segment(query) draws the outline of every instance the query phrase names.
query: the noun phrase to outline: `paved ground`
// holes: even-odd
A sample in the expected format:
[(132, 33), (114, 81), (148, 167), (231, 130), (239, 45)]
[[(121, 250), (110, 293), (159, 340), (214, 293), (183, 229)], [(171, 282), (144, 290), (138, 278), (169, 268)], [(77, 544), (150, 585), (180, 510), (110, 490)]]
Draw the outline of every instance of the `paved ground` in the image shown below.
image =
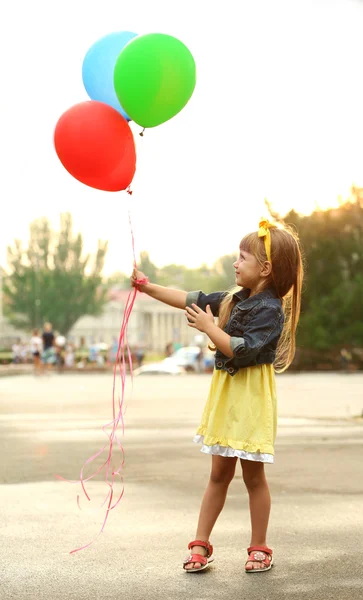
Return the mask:
[(363, 579), (362, 542), (363, 514), (363, 420), (363, 374), (282, 375), (278, 379), (280, 421), (275, 465), (266, 466), (273, 499), (269, 541), (275, 552), (276, 565), (270, 573), (245, 576), (243, 568), (249, 537), (249, 519), (247, 497), (239, 471), (232, 483), (227, 503), (212, 535), (216, 557), (215, 566), (205, 573), (189, 575), (180, 570), (187, 543), (193, 537), (201, 498), (208, 478), (210, 457), (203, 455), (191, 440), (205, 401), (210, 377), (190, 375), (182, 377), (143, 376), (135, 379), (133, 396), (127, 399), (125, 448), (126, 462), (124, 472), (125, 494), (120, 504), (111, 514), (105, 531), (91, 547), (71, 556), (69, 551), (92, 540), (100, 529), (104, 512), (97, 510), (106, 495), (105, 484), (95, 482), (88, 487), (92, 503), (81, 497), (82, 512), (75, 505), (79, 487), (54, 480), (55, 473), (75, 480), (83, 462), (106, 442), (101, 427), (111, 420), (112, 377), (108, 375), (53, 375), (38, 379), (28, 376), (0, 378), (0, 415), (2, 462), (0, 470), (1, 541), (0, 556), (0, 599), (100, 600), (179, 599), (312, 600), (359, 600), (362, 596)]

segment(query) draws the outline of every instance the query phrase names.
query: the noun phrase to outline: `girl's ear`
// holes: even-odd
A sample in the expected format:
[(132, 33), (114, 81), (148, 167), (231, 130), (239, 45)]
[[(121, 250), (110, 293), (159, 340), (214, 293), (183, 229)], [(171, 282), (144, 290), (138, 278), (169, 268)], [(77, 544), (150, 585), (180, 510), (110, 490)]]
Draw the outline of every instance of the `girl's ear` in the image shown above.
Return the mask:
[(265, 261), (262, 266), (261, 268), (261, 272), (260, 273), (262, 277), (267, 277), (271, 274), (272, 268), (272, 266), (270, 262), (269, 261)]

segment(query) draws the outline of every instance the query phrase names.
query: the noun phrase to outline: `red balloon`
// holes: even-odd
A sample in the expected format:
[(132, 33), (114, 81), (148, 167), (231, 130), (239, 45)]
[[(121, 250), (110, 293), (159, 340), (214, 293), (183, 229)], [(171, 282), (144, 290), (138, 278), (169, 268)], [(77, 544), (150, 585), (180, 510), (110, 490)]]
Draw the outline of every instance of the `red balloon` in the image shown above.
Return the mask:
[(133, 134), (127, 122), (120, 113), (110, 106), (97, 101), (87, 101), (75, 105), (65, 112), (58, 121), (55, 129), (54, 138), (55, 149), (61, 162), (68, 172), (75, 178), (88, 186), (107, 191), (118, 191), (126, 189), (133, 179), (136, 167), (136, 154)]

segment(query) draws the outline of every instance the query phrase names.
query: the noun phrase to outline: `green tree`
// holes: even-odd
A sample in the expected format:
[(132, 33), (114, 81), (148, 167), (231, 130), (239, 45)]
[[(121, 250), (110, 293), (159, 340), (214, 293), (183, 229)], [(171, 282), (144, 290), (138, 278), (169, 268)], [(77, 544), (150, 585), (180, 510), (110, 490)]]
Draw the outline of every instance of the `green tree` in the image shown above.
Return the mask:
[(233, 263), (235, 262), (237, 257), (235, 253), (231, 255), (225, 255), (218, 259), (214, 265), (210, 278), (209, 283), (210, 289), (207, 291), (222, 291), (227, 290), (231, 288), (236, 285), (235, 276), (235, 272), (233, 267)]
[(184, 265), (170, 264), (171, 265), (166, 265), (162, 268), (158, 269), (158, 283), (164, 286), (175, 287), (178, 289), (184, 289), (185, 283), (185, 276), (187, 269)]
[(337, 208), (326, 210), (317, 210), (307, 216), (302, 216), (293, 211), (284, 217), (284, 221), (296, 227), (300, 237), (305, 257), (306, 273), (303, 296), (302, 313), (298, 333), (298, 341), (300, 345), (317, 350), (327, 350), (335, 347), (350, 346), (363, 346), (363, 323), (362, 319), (363, 289), (363, 189), (352, 188), (351, 197)]
[(202, 289), (203, 291), (207, 293), (211, 291), (210, 282), (212, 270), (205, 265), (203, 265), (195, 269), (186, 269), (184, 275), (184, 281), (182, 287), (185, 291), (190, 291)]
[[(235, 279), (233, 267), (233, 263), (236, 259), (235, 255), (227, 255), (220, 258), (211, 268), (204, 264), (194, 270), (183, 265), (171, 264), (158, 269), (150, 260), (149, 257), (145, 252), (147, 260), (144, 260), (145, 269), (140, 269), (149, 276), (151, 280), (165, 286), (174, 287), (189, 291), (198, 289), (202, 289), (207, 293), (218, 290), (225, 290), (234, 285)], [(150, 272), (154, 272), (154, 278), (150, 277)]]
[(137, 264), (139, 270), (143, 272), (153, 283), (158, 283), (158, 270), (154, 263), (151, 262), (148, 252), (142, 251), (140, 254), (140, 258)]
[(89, 254), (83, 257), (83, 242), (81, 234), (73, 235), (71, 214), (68, 213), (61, 215), (59, 234), (52, 231), (48, 220), (44, 218), (30, 224), (30, 239), (28, 248), (24, 248), (19, 240), (15, 240), (14, 245), (8, 248), (8, 256), (9, 272), (5, 278), (4, 292), (6, 299), (6, 313), (12, 324), (26, 328), (40, 327), (44, 321), (50, 321), (56, 330), (66, 335), (80, 317), (86, 314), (97, 315), (101, 313), (107, 291), (103, 288), (101, 275), (107, 250), (107, 242), (98, 241), (98, 248), (93, 258)]

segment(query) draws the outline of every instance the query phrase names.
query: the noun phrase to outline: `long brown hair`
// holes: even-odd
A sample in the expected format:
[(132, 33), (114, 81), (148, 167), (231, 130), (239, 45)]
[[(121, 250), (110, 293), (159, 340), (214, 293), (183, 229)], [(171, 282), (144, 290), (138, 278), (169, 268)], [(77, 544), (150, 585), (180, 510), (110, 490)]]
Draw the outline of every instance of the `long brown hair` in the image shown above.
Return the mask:
[[(295, 337), (300, 314), (302, 284), (304, 271), (301, 250), (297, 233), (288, 226), (272, 226), (270, 230), (271, 238), (271, 259), (272, 269), (271, 273), (259, 291), (271, 286), (281, 300), (285, 318), (283, 330), (278, 344), (274, 367), (276, 372), (282, 372), (286, 370), (293, 360), (295, 353)], [(253, 255), (261, 265), (268, 260), (263, 239), (258, 236), (256, 231), (245, 236), (241, 241), (240, 248)], [(229, 319), (232, 310), (238, 301), (233, 296), (236, 291), (241, 291), (239, 287), (229, 291), (221, 303), (219, 310), (218, 326), (223, 330)]]

